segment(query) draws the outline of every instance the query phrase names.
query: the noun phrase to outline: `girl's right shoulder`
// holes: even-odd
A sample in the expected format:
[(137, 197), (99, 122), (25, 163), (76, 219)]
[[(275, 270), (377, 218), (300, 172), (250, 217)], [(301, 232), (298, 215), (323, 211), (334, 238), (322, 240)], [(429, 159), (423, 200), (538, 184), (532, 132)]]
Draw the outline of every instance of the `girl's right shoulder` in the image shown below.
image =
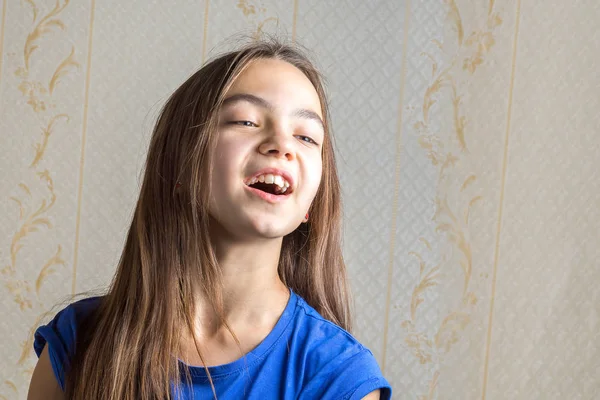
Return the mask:
[(86, 298), (72, 303), (65, 307), (56, 314), (49, 323), (38, 327), (35, 332), (33, 345), (36, 356), (41, 357), (45, 347), (55, 377), (61, 389), (64, 391), (64, 385), (65, 371), (68, 367), (74, 353), (77, 340), (77, 333), (81, 326), (82, 322), (98, 308), (103, 298), (99, 296)]

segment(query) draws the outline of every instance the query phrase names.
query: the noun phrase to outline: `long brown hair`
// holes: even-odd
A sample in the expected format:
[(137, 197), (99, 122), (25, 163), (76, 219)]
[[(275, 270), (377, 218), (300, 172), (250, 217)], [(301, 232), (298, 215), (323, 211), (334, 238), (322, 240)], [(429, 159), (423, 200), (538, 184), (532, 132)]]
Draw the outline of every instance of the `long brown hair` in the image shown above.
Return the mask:
[[(341, 209), (340, 190), (331, 138), (329, 113), (321, 75), (298, 47), (270, 39), (252, 42), (239, 50), (227, 53), (209, 62), (182, 84), (171, 96), (163, 108), (153, 131), (146, 162), (142, 186), (124, 248), (113, 280), (97, 311), (86, 321), (76, 344), (77, 350), (67, 373), (66, 396), (70, 399), (172, 399), (171, 382), (179, 383), (182, 366), (178, 362), (182, 326), (193, 334), (192, 319), (195, 313), (193, 300), (200, 289), (206, 298), (212, 299), (215, 310), (222, 315), (222, 293), (221, 274), (209, 235), (208, 200), (210, 196), (210, 178), (213, 152), (217, 131), (218, 113), (228, 89), (248, 64), (256, 59), (269, 58), (284, 60), (301, 70), (313, 84), (320, 98), (325, 127), (322, 158), (323, 168), (321, 183), (310, 210), (310, 221), (284, 237), (278, 268), (282, 281), (327, 319), (347, 330), (351, 329), (349, 296), (341, 247)], [(178, 181), (185, 184), (176, 190)]]

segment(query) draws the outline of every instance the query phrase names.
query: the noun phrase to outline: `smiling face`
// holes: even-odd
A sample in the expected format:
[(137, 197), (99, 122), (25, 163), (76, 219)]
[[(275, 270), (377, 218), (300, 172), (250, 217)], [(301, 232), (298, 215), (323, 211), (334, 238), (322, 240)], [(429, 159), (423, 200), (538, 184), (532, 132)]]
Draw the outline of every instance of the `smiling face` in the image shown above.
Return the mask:
[(212, 195), (209, 205), (209, 214), (231, 235), (240, 239), (263, 238), (280, 238), (294, 231), (307, 213), (319, 187), (322, 171), (322, 147), (325, 137), (320, 99), (310, 80), (298, 69), (287, 62), (275, 59), (258, 59), (252, 61), (234, 82), (225, 95), (225, 101), (219, 112), (218, 132), (211, 179)]

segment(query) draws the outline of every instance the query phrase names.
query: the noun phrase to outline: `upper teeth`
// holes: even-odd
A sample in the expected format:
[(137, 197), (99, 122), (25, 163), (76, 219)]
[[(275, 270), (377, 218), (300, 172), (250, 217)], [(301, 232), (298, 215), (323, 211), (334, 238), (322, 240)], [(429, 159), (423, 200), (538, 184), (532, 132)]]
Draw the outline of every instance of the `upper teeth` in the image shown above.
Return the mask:
[(250, 185), (254, 184), (258, 182), (270, 184), (274, 184), (280, 187), (283, 191), (287, 190), (290, 186), (289, 182), (279, 175), (269, 174), (263, 174), (250, 179), (247, 184)]

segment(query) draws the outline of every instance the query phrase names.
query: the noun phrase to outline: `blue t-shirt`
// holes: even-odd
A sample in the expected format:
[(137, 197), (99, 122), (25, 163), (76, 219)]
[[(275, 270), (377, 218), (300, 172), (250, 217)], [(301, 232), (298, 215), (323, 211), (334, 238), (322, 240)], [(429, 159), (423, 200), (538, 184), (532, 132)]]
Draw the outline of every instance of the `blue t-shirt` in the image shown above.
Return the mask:
[[(219, 399), (341, 399), (360, 399), (375, 389), (381, 389), (381, 399), (391, 399), (391, 387), (383, 376), (372, 353), (347, 332), (324, 318), (292, 291), (287, 306), (273, 329), (259, 345), (245, 356), (231, 363), (208, 368)], [(78, 323), (99, 305), (101, 297), (92, 297), (71, 304), (58, 313), (50, 323), (36, 329), (33, 348), (39, 357), (46, 343), (49, 343), (49, 354), (53, 370), (60, 386), (64, 391), (64, 371), (74, 351)], [(190, 366), (193, 394), (189, 392), (187, 385), (182, 385), (183, 399), (194, 399), (212, 398), (213, 394), (204, 367)]]

